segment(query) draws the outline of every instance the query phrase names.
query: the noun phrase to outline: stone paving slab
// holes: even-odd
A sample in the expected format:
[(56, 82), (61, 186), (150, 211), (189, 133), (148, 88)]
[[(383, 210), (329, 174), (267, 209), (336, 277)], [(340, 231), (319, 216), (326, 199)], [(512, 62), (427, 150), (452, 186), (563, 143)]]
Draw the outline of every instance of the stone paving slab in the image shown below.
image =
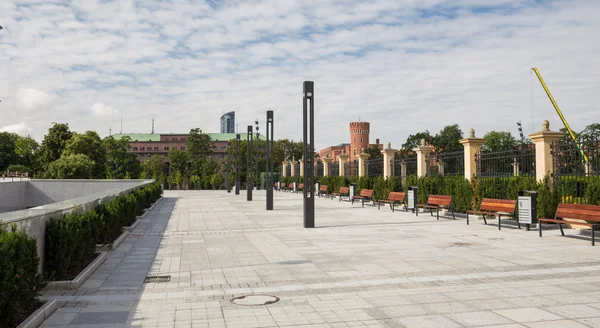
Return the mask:
[[(59, 300), (60, 308), (44, 322), (43, 327), (387, 327), (600, 327), (600, 248), (590, 247), (589, 241), (577, 236), (564, 238), (549, 229), (544, 238), (537, 237), (537, 231), (519, 230), (507, 224), (501, 232), (493, 225), (485, 226), (482, 220), (473, 220), (468, 227), (464, 219), (436, 218), (424, 213), (418, 215), (397, 211), (323, 199), (316, 199), (316, 229), (302, 229), (302, 195), (275, 192), (275, 211), (265, 211), (264, 191), (254, 192), (254, 201), (247, 203), (244, 191), (238, 196), (221, 191), (166, 191), (164, 196), (117, 249), (108, 253), (108, 261), (77, 291), (45, 291), (42, 298)], [(231, 302), (232, 298), (246, 295), (274, 295), (281, 300), (269, 305), (239, 305)], [(147, 276), (168, 276), (167, 281), (144, 282)]]

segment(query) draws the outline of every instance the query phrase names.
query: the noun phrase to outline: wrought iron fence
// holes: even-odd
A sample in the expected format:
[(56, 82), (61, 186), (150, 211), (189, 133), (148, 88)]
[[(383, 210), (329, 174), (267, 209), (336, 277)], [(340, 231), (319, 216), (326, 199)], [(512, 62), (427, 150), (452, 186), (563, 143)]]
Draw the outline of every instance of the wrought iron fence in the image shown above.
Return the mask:
[(332, 176), (339, 176), (339, 163), (337, 162), (332, 162), (330, 163), (329, 164), (329, 175)]
[(295, 176), (299, 176), (300, 174), (300, 165), (301, 164), (297, 163), (292, 165), (294, 165), (294, 174)]
[(576, 142), (560, 142), (554, 143), (551, 147), (554, 174), (553, 175), (554, 189), (560, 197), (560, 202), (580, 204), (595, 204), (600, 205), (600, 139), (594, 138), (581, 138)]
[(426, 157), (427, 171), (426, 173), (429, 175), (433, 175), (438, 174), (443, 176), (452, 175), (464, 175), (464, 150), (461, 151), (441, 153), (437, 154), (434, 153), (430, 154)]
[[(392, 175), (401, 177), (405, 173), (405, 176), (412, 175), (417, 175), (417, 157), (415, 156), (408, 157), (399, 159), (394, 159), (392, 164), (393, 170)], [(402, 171), (402, 165), (406, 166), (406, 172), (403, 172)]]
[(531, 176), (535, 176), (535, 149), (532, 144), (512, 150), (493, 152), (480, 152), (475, 154), (476, 168), (477, 177), (508, 177), (520, 175)]
[(286, 166), (286, 176), (289, 176), (287, 177), (291, 176), (291, 165), (289, 164), (287, 165)]
[(321, 177), (324, 176), (324, 163), (322, 162), (318, 162), (316, 165), (316, 170), (315, 172), (317, 177)]
[(351, 160), (353, 161), (348, 161), (348, 162), (344, 164), (344, 170), (345, 176), (349, 177), (358, 175), (358, 161), (356, 160)]
[(384, 166), (383, 158), (377, 158), (375, 159), (366, 160), (365, 163), (366, 169), (367, 171), (367, 175), (372, 178), (378, 176), (383, 176)]

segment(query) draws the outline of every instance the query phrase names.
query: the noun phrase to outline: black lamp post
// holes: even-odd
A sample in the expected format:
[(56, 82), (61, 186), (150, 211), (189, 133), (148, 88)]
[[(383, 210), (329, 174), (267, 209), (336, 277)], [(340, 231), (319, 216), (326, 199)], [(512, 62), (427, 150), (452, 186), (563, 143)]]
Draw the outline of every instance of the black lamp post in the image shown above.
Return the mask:
[(303, 207), (303, 224), (304, 228), (315, 228), (314, 191), (314, 166), (312, 165), (314, 156), (314, 82), (310, 81), (305, 81), (303, 84), (303, 152), (304, 170)]
[(240, 194), (240, 183), (239, 168), (241, 160), (240, 157), (240, 134), (236, 134), (236, 148), (235, 169), (235, 181), (236, 179), (235, 186), (235, 194), (238, 195)]
[(230, 142), (228, 142), (227, 149), (227, 157), (225, 169), (225, 184), (227, 191), (227, 193), (231, 193), (230, 182), (229, 180), (231, 168), (231, 164), (230, 160), (231, 158), (230, 154), (231, 148)]
[(274, 122), (273, 111), (267, 111), (266, 120), (266, 186), (266, 210), (273, 210), (273, 190), (274, 186), (273, 177), (273, 163), (271, 159), (271, 154), (273, 150), (271, 143), (273, 139), (273, 126)]
[(258, 118), (255, 122), (256, 136), (255, 159), (255, 169), (256, 173), (255, 177), (256, 181), (255, 180), (256, 190), (260, 189), (259, 168), (259, 127)]
[(252, 148), (253, 140), (253, 130), (251, 125), (247, 125), (247, 139), (248, 143), (247, 156), (247, 201), (252, 201), (253, 180), (251, 174), (250, 174), (252, 166), (252, 157), (253, 152)]

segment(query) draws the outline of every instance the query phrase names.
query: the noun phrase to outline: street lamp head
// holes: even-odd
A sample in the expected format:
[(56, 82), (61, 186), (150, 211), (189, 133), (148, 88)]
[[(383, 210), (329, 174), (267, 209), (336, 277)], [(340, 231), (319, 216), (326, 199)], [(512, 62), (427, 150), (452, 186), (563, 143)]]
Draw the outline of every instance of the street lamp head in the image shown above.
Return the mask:
[(4, 29), (2, 28), (4, 27), (0, 26), (0, 30)]

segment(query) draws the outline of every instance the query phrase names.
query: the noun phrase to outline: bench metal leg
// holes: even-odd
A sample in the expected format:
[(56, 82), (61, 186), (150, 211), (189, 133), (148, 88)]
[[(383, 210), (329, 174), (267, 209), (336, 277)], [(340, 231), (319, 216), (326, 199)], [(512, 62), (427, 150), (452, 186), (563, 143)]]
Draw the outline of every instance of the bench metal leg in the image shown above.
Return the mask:
[(518, 229), (521, 229), (521, 226), (519, 221), (517, 217), (517, 221)]
[(453, 211), (454, 210), (450, 210), (454, 221), (455, 219), (456, 221), (455, 215)]
[(484, 224), (487, 225), (487, 221), (485, 215), (486, 214), (482, 214), (483, 220), (484, 220)]
[(438, 208), (436, 213), (437, 219), (438, 221), (439, 219), (439, 213), (440, 209)]
[(561, 223), (557, 223), (559, 224), (560, 232), (561, 230), (561, 235), (564, 236), (564, 230), (563, 232), (562, 224)]
[(539, 237), (542, 237), (542, 230), (543, 230), (542, 226), (543, 226), (542, 222), (538, 222), (539, 230), (538, 228), (539, 232)]
[(469, 224), (469, 214), (467, 212), (466, 220), (468, 226)]
[(592, 232), (591, 230), (592, 238), (592, 246), (595, 246), (595, 225), (592, 225)]
[(498, 230), (501, 230), (501, 216), (498, 216)]
[(364, 207), (364, 199), (361, 200), (362, 207)]

